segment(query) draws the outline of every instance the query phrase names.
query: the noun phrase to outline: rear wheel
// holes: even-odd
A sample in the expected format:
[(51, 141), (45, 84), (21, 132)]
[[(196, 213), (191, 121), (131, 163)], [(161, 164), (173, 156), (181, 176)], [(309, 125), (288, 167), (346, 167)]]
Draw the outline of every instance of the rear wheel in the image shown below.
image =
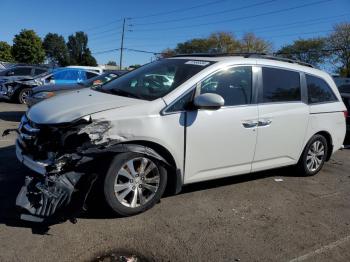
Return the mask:
[(320, 135), (314, 135), (310, 140), (306, 146), (300, 159), (298, 164), (298, 168), (303, 175), (307, 176), (311, 176), (317, 174), (322, 168), (327, 157), (328, 147), (327, 141), (324, 136)]
[(22, 104), (26, 104), (27, 102), (27, 98), (31, 95), (32, 89), (30, 88), (25, 88), (21, 89), (18, 93), (18, 97), (17, 98), (18, 102)]
[(109, 206), (118, 214), (124, 216), (128, 216), (140, 213), (154, 206), (160, 199), (165, 189), (167, 181), (167, 173), (165, 168), (157, 161), (141, 154), (131, 152), (117, 155), (113, 160), (105, 178), (104, 185), (104, 195)]

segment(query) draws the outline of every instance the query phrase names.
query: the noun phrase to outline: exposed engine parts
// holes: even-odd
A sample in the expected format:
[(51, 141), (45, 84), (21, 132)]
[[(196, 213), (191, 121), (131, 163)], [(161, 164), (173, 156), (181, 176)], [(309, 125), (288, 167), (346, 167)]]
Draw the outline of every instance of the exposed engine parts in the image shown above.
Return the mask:
[(152, 149), (144, 146), (122, 142), (122, 140), (111, 140), (107, 134), (111, 126), (110, 121), (93, 121), (89, 118), (80, 120), (66, 125), (52, 126), (38, 125), (30, 121), (27, 117), (23, 116), (18, 130), (6, 130), (3, 135), (16, 131), (19, 135), (16, 143), (21, 151), (16, 153), (25, 161), (31, 161), (36, 164), (42, 162), (42, 174), (35, 177), (29, 175), (25, 179), (25, 183), (17, 196), (16, 205), (22, 209), (21, 219), (34, 222), (62, 221), (75, 218), (84, 208), (85, 202), (91, 189), (99, 174), (97, 166), (100, 159), (105, 159), (118, 153), (129, 152), (141, 153), (158, 160), (169, 166), (167, 161)]

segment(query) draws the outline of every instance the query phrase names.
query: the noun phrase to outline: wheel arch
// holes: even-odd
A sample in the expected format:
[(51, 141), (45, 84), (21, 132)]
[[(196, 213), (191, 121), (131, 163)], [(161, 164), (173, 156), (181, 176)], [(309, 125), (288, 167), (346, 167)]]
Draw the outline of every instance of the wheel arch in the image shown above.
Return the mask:
[(176, 194), (180, 192), (183, 184), (183, 181), (180, 169), (177, 167), (175, 159), (171, 153), (167, 148), (160, 144), (155, 142), (143, 140), (132, 140), (134, 141), (129, 141), (120, 143), (120, 144), (133, 145), (139, 145), (153, 150), (167, 161), (169, 165), (167, 165), (168, 178), (166, 190), (165, 192), (171, 194)]
[(327, 151), (327, 156), (326, 160), (327, 162), (330, 158), (333, 152), (333, 142), (331, 134), (328, 131), (322, 130), (320, 131), (319, 131), (310, 135), (306, 141), (302, 151), (299, 159), (301, 158), (304, 151), (309, 141), (316, 135), (321, 135), (326, 138), (328, 148)]
[(330, 158), (332, 154), (333, 150), (333, 142), (332, 137), (330, 133), (326, 131), (320, 131), (314, 134), (315, 135), (322, 135), (327, 141), (327, 145), (328, 147), (327, 152), (327, 156), (326, 160), (327, 162)]

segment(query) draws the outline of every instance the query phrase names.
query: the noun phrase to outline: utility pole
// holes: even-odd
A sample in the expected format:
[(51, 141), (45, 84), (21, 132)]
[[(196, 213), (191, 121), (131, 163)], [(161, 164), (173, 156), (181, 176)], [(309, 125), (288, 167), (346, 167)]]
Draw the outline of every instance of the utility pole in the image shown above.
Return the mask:
[(124, 17), (123, 21), (122, 36), (121, 41), (120, 56), (120, 60), (119, 67), (120, 65), (120, 70), (122, 70), (122, 63), (124, 44), (124, 39), (125, 27), (125, 23), (126, 19)]

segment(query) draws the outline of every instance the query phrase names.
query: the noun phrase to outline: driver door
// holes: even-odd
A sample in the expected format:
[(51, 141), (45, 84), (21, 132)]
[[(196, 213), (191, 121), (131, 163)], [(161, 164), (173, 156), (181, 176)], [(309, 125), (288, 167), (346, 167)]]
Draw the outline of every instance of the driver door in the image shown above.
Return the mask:
[(186, 123), (186, 139), (185, 170), (184, 183), (190, 183), (251, 172), (251, 168), (254, 155), (257, 136), (256, 126), (258, 119), (258, 108), (253, 95), (253, 87), (256, 83), (252, 66), (236, 66), (218, 71), (206, 79), (199, 83), (200, 93), (214, 93), (223, 97), (225, 101), (224, 106), (217, 110), (207, 110), (201, 109), (187, 112)]

